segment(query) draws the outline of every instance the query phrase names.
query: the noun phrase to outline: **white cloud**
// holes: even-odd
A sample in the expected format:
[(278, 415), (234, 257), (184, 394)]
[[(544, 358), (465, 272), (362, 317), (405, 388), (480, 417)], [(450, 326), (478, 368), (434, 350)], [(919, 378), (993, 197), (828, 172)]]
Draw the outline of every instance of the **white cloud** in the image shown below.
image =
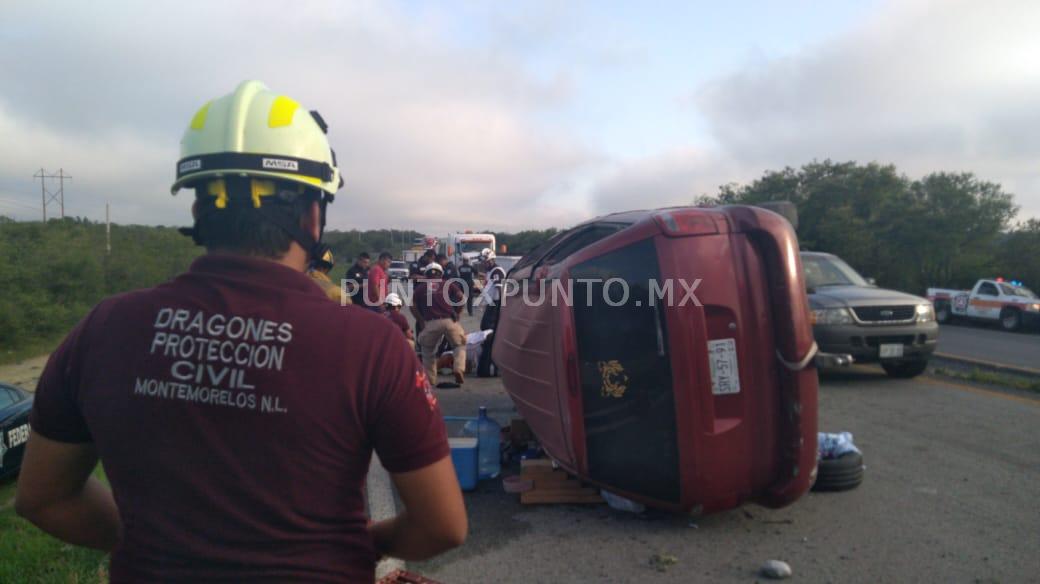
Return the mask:
[[(564, 79), (539, 80), (525, 73), (522, 62), (506, 52), (475, 52), (450, 43), (435, 14), (409, 14), (381, 2), (326, 2), (290, 4), (161, 2), (134, 4), (20, 5), (0, 27), (5, 46), (0, 62), (6, 83), (0, 98), (1, 122), (25, 141), (0, 145), (9, 160), (0, 167), (0, 182), (7, 184), (41, 166), (63, 166), (77, 176), (67, 198), (94, 199), (116, 195), (142, 202), (124, 220), (158, 223), (171, 222), (171, 203), (166, 190), (177, 155), (177, 141), (190, 116), (203, 101), (231, 90), (244, 78), (258, 78), (323, 113), (347, 184), (330, 212), (331, 227), (409, 227), (432, 231), (453, 228), (515, 228), (542, 225), (547, 218), (575, 220), (581, 215), (555, 195), (594, 155), (563, 132), (538, 123), (538, 115), (567, 101), (570, 89)], [(98, 16), (102, 32), (82, 25)], [(184, 207), (177, 222), (188, 222), (187, 203)]]
[[(752, 180), (764, 170), (800, 165), (815, 159), (892, 162), (913, 177), (938, 170), (971, 171), (983, 179), (999, 182), (1017, 198), (1025, 216), (1040, 216), (1040, 175), (1035, 171), (1040, 152), (1040, 68), (1035, 65), (1040, 45), (1035, 29), (1040, 19), (1040, 5), (1030, 1), (982, 3), (963, 1), (893, 2), (850, 33), (783, 58), (758, 59), (694, 92), (692, 102), (706, 121), (711, 140), (701, 147), (730, 173), (705, 190), (703, 181), (691, 180), (706, 173), (705, 156), (689, 156), (683, 165), (676, 152), (653, 156), (619, 170), (593, 195), (599, 209), (612, 208), (623, 187), (663, 204), (689, 200), (726, 182)], [(664, 174), (646, 170), (663, 165), (672, 169)]]

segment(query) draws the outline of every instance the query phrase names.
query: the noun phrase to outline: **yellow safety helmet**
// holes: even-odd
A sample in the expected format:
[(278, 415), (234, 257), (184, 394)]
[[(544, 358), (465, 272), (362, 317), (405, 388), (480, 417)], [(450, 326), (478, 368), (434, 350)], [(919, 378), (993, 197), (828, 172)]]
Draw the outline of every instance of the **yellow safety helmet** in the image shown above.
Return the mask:
[(195, 113), (181, 141), (181, 157), (176, 166), (176, 179), (170, 188), (173, 194), (204, 179), (238, 176), (286, 180), (317, 188), (332, 196), (343, 185), (335, 157), (326, 135), (327, 125), (316, 111), (308, 111), (293, 99), (272, 91), (258, 81), (244, 81), (232, 93), (209, 101)]
[[(276, 224), (304, 247), (313, 259), (320, 260), (328, 249), (319, 242), (325, 223), (325, 208), (343, 182), (327, 137), (327, 126), (317, 111), (307, 111), (291, 98), (272, 91), (258, 81), (244, 81), (232, 93), (207, 102), (194, 115), (181, 141), (181, 155), (176, 168), (176, 178), (170, 189), (174, 195), (180, 188), (194, 188), (199, 199), (208, 202), (198, 208), (196, 227), (181, 230), (203, 245), (197, 228), (199, 221), (232, 205), (244, 204), (259, 210), (261, 216)], [(313, 196), (319, 203), (321, 226), (317, 240), (277, 208), (301, 195)]]
[(331, 270), (335, 264), (334, 257), (331, 249), (323, 246), (324, 251), (319, 256), (315, 258), (314, 262), (315, 266), (324, 268), (326, 270)]

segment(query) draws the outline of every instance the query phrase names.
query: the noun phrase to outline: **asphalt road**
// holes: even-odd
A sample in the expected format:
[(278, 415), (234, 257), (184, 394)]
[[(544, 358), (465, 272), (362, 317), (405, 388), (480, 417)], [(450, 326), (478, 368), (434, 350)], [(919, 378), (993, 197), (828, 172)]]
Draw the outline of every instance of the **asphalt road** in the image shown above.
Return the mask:
[[(857, 489), (842, 493), (811, 493), (786, 509), (770, 510), (753, 505), (696, 519), (653, 514), (631, 515), (601, 506), (521, 506), (516, 495), (505, 494), (497, 481), (486, 481), (466, 498), (472, 532), (466, 546), (429, 562), (409, 565), (410, 569), (446, 583), (481, 582), (752, 582), (762, 561), (781, 558), (792, 566), (795, 580), (806, 582), (1020, 582), (1040, 580), (1040, 556), (1035, 549), (1040, 528), (1040, 400), (985, 390), (925, 377), (914, 380), (888, 380), (878, 368), (865, 366), (825, 377), (820, 391), (820, 430), (852, 432), (866, 459), (866, 481)], [(499, 380), (469, 379), (463, 389), (438, 391), (446, 414), (473, 415), (479, 405), (487, 405), (492, 416), (504, 424), (517, 415)], [(675, 556), (677, 563), (661, 573), (649, 564), (655, 553)]]
[(1033, 331), (1011, 333), (982, 325), (967, 323), (941, 326), (937, 351), (955, 356), (987, 361), (1003, 364), (1040, 370), (1040, 335)]

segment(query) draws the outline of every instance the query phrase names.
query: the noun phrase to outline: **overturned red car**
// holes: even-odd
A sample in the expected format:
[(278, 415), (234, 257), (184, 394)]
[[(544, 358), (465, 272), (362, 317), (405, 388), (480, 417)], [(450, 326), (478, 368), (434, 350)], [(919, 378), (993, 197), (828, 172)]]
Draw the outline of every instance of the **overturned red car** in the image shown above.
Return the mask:
[(561, 233), (523, 258), (506, 277), (492, 355), (510, 395), (549, 455), (567, 470), (585, 480), (651, 506), (681, 512), (722, 510), (751, 500), (774, 508), (793, 502), (809, 489), (816, 468), (817, 376), (813, 359), (816, 351), (795, 233), (783, 217), (763, 209), (736, 206), (710, 209), (689, 207), (621, 213), (598, 218)]

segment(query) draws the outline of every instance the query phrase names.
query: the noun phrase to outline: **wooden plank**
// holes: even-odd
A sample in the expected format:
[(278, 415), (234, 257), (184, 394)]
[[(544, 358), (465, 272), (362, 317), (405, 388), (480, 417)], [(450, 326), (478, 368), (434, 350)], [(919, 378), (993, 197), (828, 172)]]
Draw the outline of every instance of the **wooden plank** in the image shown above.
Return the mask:
[(554, 490), (569, 488), (581, 488), (581, 482), (576, 479), (572, 479), (558, 480), (554, 478), (550, 479), (545, 479), (537, 475), (534, 477), (535, 481), (535, 488), (531, 490), (547, 489)]
[(554, 470), (552, 461), (548, 459), (526, 459), (521, 461), (521, 469), (526, 470), (543, 469), (549, 471)]
[(533, 472), (529, 470), (527, 471), (522, 471), (521, 476), (526, 479), (537, 480), (542, 480), (543, 482), (554, 481), (564, 481), (572, 478), (566, 472), (558, 470), (546, 472), (542, 471)]

